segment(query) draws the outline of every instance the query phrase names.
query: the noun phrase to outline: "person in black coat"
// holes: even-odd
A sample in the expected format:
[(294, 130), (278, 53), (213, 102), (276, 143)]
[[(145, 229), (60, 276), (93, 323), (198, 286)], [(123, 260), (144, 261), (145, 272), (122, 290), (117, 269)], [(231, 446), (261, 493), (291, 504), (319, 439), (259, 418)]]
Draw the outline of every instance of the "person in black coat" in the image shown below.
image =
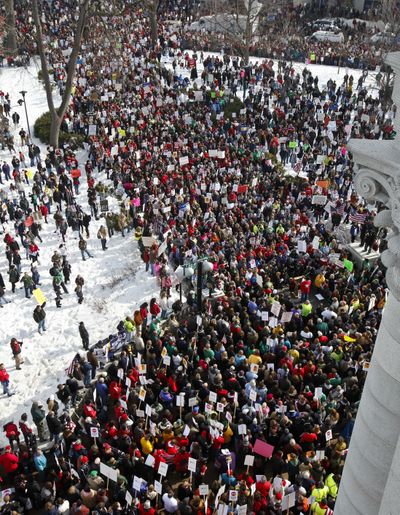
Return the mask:
[(79, 325), (79, 333), (81, 337), (83, 346), (85, 350), (88, 350), (89, 346), (89, 335), (87, 330), (84, 324), (84, 322), (80, 322)]
[(61, 423), (53, 411), (49, 411), (48, 415), (46, 416), (46, 420), (50, 434), (50, 438), (57, 444), (59, 442), (60, 438), (60, 434), (62, 431), (62, 425)]

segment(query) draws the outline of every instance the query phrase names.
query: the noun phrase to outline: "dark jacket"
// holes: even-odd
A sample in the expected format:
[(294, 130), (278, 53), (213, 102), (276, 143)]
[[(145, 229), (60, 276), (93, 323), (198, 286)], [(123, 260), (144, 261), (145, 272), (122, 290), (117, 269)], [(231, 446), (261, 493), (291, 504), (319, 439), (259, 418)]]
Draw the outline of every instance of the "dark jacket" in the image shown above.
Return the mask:
[(46, 419), (48, 427), (50, 433), (54, 434), (58, 434), (62, 432), (62, 425), (56, 416), (51, 416), (49, 413), (46, 417)]
[(33, 319), (38, 323), (46, 318), (46, 314), (44, 310), (45, 309), (40, 309), (40, 306), (37, 306), (34, 311), (33, 314)]

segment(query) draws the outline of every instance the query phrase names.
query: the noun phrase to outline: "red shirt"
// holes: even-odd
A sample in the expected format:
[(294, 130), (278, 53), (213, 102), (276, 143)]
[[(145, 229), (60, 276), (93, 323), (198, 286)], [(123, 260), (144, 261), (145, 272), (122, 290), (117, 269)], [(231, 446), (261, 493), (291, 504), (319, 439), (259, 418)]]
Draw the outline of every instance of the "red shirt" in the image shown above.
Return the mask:
[(139, 515), (154, 515), (156, 514), (156, 510), (154, 508), (146, 509), (145, 509), (143, 504), (141, 502), (138, 507), (138, 511)]
[(266, 482), (257, 482), (256, 485), (256, 490), (260, 492), (261, 493), (263, 497), (267, 498), (269, 494), (269, 492), (271, 488), (271, 483), (268, 481), (264, 481)]

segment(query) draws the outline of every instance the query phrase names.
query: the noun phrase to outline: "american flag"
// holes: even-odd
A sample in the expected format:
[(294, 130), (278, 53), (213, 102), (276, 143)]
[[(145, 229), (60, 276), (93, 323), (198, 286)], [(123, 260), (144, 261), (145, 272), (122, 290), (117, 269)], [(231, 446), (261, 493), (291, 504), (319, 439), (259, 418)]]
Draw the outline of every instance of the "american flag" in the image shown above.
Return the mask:
[(360, 223), (364, 223), (368, 215), (368, 213), (357, 213), (359, 212), (351, 214), (350, 213), (349, 219), (351, 222)]
[(74, 367), (75, 364), (79, 356), (79, 354), (77, 354), (73, 359), (71, 362), (71, 363), (67, 369), (65, 369), (65, 371), (68, 376), (72, 374)]
[(341, 215), (342, 217), (344, 213), (345, 206), (343, 203), (342, 205), (338, 205), (334, 208), (333, 212), (334, 211)]

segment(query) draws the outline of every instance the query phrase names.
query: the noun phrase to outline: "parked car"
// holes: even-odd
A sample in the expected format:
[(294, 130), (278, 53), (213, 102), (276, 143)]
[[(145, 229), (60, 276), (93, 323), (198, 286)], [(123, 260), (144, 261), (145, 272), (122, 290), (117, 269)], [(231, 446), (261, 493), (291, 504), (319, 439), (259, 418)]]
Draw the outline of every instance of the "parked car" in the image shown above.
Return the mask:
[(393, 44), (395, 41), (395, 34), (387, 32), (381, 32), (374, 35), (370, 38), (370, 42), (372, 43), (385, 44)]
[(317, 31), (326, 30), (326, 31), (339, 30), (337, 25), (333, 19), (318, 19), (320, 20), (315, 20), (311, 22), (307, 23), (307, 28), (313, 32)]
[(344, 43), (344, 34), (340, 31), (332, 31), (320, 30), (315, 32), (310, 36), (307, 38), (311, 41), (323, 41), (335, 43)]

